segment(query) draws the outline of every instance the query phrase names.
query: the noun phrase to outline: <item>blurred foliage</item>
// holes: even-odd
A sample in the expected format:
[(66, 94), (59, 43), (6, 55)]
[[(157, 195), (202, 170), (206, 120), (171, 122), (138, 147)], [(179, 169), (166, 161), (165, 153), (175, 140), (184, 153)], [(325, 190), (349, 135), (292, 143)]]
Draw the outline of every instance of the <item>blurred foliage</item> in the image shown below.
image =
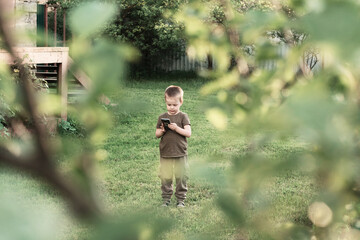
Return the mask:
[(86, 131), (83, 125), (78, 121), (68, 116), (68, 119), (66, 120), (61, 119), (57, 126), (57, 132), (62, 135), (68, 135), (72, 136), (85, 137), (86, 135)]
[[(116, 7), (108, 3), (91, 2), (73, 10), (69, 20), (73, 34), (71, 53), (75, 63), (71, 68), (84, 70), (94, 82), (86, 100), (68, 110), (83, 124), (88, 137), (84, 139), (79, 155), (74, 156), (74, 164), (69, 180), (81, 189), (81, 193), (87, 198), (94, 198), (93, 179), (90, 168), (96, 160), (101, 160), (106, 154), (104, 150), (98, 148), (106, 137), (106, 132), (111, 125), (111, 116), (96, 102), (101, 95), (114, 88), (120, 88), (126, 60), (132, 59), (137, 53), (132, 49), (99, 37), (99, 32), (106, 31), (111, 38), (118, 37), (119, 42), (127, 40), (135, 42), (145, 56), (154, 56), (178, 41), (178, 33), (185, 29), (188, 56), (201, 60), (210, 54), (216, 62), (216, 68), (202, 71), (201, 75), (215, 80), (203, 86), (200, 94), (217, 96), (216, 102), (206, 110), (205, 115), (212, 124), (224, 133), (233, 135), (262, 133), (253, 137), (245, 152), (235, 157), (228, 178), (229, 183), (219, 195), (218, 204), (236, 226), (244, 239), (248, 238), (247, 231), (255, 232), (264, 239), (360, 239), (360, 171), (359, 156), (360, 152), (359, 59), (360, 46), (357, 40), (360, 34), (358, 27), (360, 20), (358, 0), (325, 0), (319, 1), (305, 0), (271, 1), (188, 0), (185, 4), (175, 1), (116, 1), (121, 13), (118, 17)], [(293, 220), (292, 222), (275, 224), (263, 216), (273, 206), (265, 193), (266, 183), (285, 169), (304, 171), (314, 176), (317, 181), (319, 192), (308, 208), (309, 225)], [(167, 226), (162, 219), (151, 224), (141, 217), (109, 224), (100, 220), (98, 235), (116, 239), (155, 239)], [(277, 139), (286, 139), (291, 136), (304, 143), (305, 151), (288, 156), (283, 162), (273, 161), (262, 150), (266, 144)], [(0, 65), (1, 86), (9, 91), (1, 91), (2, 106), (18, 107), (21, 111), (22, 102), (21, 95), (17, 94), (10, 74), (4, 65)], [(304, 62), (304, 53), (317, 49), (322, 70), (313, 73)], [(30, 154), (32, 149), (24, 140), (14, 141), (10, 139), (9, 150), (16, 149), (20, 155)], [(277, 54), (278, 44), (288, 43), (291, 47), (285, 57)], [(259, 67), (264, 60), (276, 61), (276, 69), (266, 70)], [(55, 109), (43, 107), (42, 113), (60, 113), (60, 107)], [(162, 18), (164, 12), (176, 9), (174, 18)], [(59, 4), (72, 5), (72, 1), (59, 1)], [(164, 39), (169, 40), (169, 45), (159, 46)], [(54, 142), (62, 143), (63, 139), (58, 135)], [(65, 151), (63, 144), (55, 150), (60, 152)], [(245, 46), (251, 46), (251, 51), (244, 51)], [(150, 26), (151, 31), (146, 32), (144, 26)], [(136, 24), (129, 20), (136, 20)]]
[[(0, 223), (1, 239), (17, 239), (40, 240), (44, 240), (53, 238), (59, 231), (56, 225), (56, 214), (41, 206), (36, 209), (30, 209), (21, 204), (16, 204), (15, 199), (24, 197), (20, 194), (14, 195), (6, 194), (2, 192), (0, 195), (1, 202), (0, 207), (1, 214), (0, 219)], [(22, 199), (22, 202), (27, 202), (27, 199)], [(4, 183), (0, 186), (4, 189)]]
[[(36, 71), (36, 65), (34, 64), (27, 64), (26, 63), (25, 68), (27, 68), (30, 73), (30, 81), (31, 81), (33, 86), (36, 91), (44, 92), (48, 92), (49, 87), (47, 81), (42, 78), (38, 78), (35, 73)], [(20, 74), (20, 72), (16, 65), (17, 63), (17, 61), (15, 61), (14, 65), (11, 66), (12, 75), (14, 79), (13, 79), (16, 84), (22, 84), (20, 80), (19, 72)]]
[[(22, 109), (20, 105), (12, 104), (8, 102), (9, 98), (16, 97), (12, 94), (16, 94), (19, 98), (20, 91), (17, 86), (21, 83), (19, 75), (19, 70), (16, 66), (16, 62), (12, 65), (1, 74), (0, 75), (0, 130), (2, 133), (0, 137), (9, 137), (11, 133), (10, 134), (9, 128), (11, 124), (11, 120), (21, 113)], [(48, 93), (49, 88), (48, 83), (44, 79), (36, 77), (35, 72), (35, 66), (32, 64), (26, 64), (24, 68), (27, 68), (30, 73), (30, 80), (35, 91), (41, 94)], [(25, 117), (24, 122), (30, 126), (31, 126), (31, 119)], [(12, 79), (12, 83), (6, 83), (5, 81), (6, 77)], [(11, 71), (11, 76), (9, 75)], [(15, 87), (12, 89), (10, 88)]]
[[(213, 71), (204, 71), (199, 74), (216, 79), (203, 87), (201, 94), (217, 94), (216, 108), (212, 107), (205, 112), (210, 122), (221, 131), (230, 128), (233, 135), (262, 133), (262, 139), (255, 138), (250, 144), (248, 152), (233, 160), (232, 174), (229, 178), (228, 190), (220, 194), (219, 203), (224, 212), (244, 231), (250, 229), (261, 234), (262, 239), (339, 239), (354, 239), (359, 238), (360, 215), (355, 206), (359, 205), (359, 149), (359, 67), (358, 54), (360, 46), (354, 39), (359, 35), (354, 23), (359, 21), (359, 4), (354, 1), (338, 1), (334, 0), (322, 1), (211, 1), (207, 4), (203, 1), (191, 0), (181, 8), (181, 13), (176, 15), (177, 19), (185, 24), (185, 31), (189, 39), (188, 53), (195, 58), (201, 59), (210, 54), (218, 65)], [(274, 228), (272, 223), (263, 218), (263, 214), (271, 208), (271, 201), (259, 191), (284, 168), (291, 170), (302, 169), (314, 175), (320, 188), (317, 198), (309, 208), (308, 216), (313, 225), (305, 226), (295, 221)], [(289, 157), (288, 162), (275, 163), (260, 151), (268, 142), (294, 135), (308, 146), (302, 156)], [(313, 67), (305, 64), (315, 65), (303, 57), (310, 52), (317, 54), (316, 63), (321, 64), (323, 69), (315, 73), (310, 71)], [(264, 59), (276, 62), (276, 68), (267, 71), (258, 67)], [(290, 49), (286, 56), (276, 54), (279, 43), (290, 44)], [(253, 53), (250, 55), (242, 50), (245, 45), (251, 45)], [(261, 207), (250, 214), (249, 209), (255, 203)], [(353, 210), (350, 218), (345, 206)], [(213, 21), (207, 21), (207, 16), (213, 16)]]

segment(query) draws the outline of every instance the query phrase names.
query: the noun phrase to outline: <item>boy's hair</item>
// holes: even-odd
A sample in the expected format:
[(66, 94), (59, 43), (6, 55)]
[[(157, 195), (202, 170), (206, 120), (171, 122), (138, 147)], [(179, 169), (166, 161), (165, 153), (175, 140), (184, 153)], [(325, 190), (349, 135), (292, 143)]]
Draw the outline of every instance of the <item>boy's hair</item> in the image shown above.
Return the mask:
[(180, 99), (181, 103), (183, 100), (183, 89), (182, 91), (181, 87), (172, 85), (168, 87), (167, 87), (165, 91), (165, 100), (167, 96), (170, 97), (178, 97), (179, 95)]

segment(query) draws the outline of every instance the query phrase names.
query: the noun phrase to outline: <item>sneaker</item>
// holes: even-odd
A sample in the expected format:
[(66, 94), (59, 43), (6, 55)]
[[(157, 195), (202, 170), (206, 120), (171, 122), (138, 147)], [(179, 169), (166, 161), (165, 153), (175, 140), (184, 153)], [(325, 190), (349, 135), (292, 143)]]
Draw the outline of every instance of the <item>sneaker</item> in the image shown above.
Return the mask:
[(170, 200), (166, 200), (168, 201), (164, 201), (162, 205), (162, 207), (168, 207), (170, 204)]
[(185, 207), (185, 206), (184, 202), (178, 202), (177, 205), (177, 207), (181, 208)]

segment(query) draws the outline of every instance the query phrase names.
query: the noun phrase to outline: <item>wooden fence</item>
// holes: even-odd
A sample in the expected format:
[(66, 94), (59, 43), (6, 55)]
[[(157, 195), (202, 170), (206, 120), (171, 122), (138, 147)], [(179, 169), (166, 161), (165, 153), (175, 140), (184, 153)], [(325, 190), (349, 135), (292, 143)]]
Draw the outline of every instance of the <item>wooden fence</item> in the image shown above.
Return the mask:
[[(186, 71), (184, 72), (193, 71), (198, 71), (208, 69), (209, 63), (209, 59), (205, 58), (201, 61), (193, 59), (188, 56), (184, 50), (182, 54), (170, 52), (163, 56), (160, 63), (154, 64), (152, 67), (153, 70), (157, 70), (169, 72), (176, 71)], [(304, 53), (303, 58), (299, 60), (299, 66), (295, 66), (294, 67), (294, 71), (297, 71), (299, 68), (304, 67), (310, 71), (317, 72), (322, 68), (323, 64), (322, 59), (319, 53), (311, 52), (307, 52), (309, 53)], [(277, 65), (277, 60), (265, 60), (261, 62), (257, 67), (267, 70), (272, 70), (276, 69)], [(286, 58), (290, 50), (290, 47), (284, 44), (279, 44), (277, 49), (277, 53), (279, 57)], [(216, 60), (212, 61), (213, 68), (216, 68)], [(304, 66), (300, 66), (301, 64)]]

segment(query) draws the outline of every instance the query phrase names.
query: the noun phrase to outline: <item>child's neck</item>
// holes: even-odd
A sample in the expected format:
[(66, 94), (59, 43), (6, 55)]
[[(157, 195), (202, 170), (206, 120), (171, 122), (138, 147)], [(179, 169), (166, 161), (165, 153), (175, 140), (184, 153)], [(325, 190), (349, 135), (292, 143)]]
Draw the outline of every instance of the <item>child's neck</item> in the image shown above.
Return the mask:
[(170, 115), (177, 115), (180, 111), (179, 109), (179, 111), (173, 114), (171, 114), (170, 112), (166, 112)]

